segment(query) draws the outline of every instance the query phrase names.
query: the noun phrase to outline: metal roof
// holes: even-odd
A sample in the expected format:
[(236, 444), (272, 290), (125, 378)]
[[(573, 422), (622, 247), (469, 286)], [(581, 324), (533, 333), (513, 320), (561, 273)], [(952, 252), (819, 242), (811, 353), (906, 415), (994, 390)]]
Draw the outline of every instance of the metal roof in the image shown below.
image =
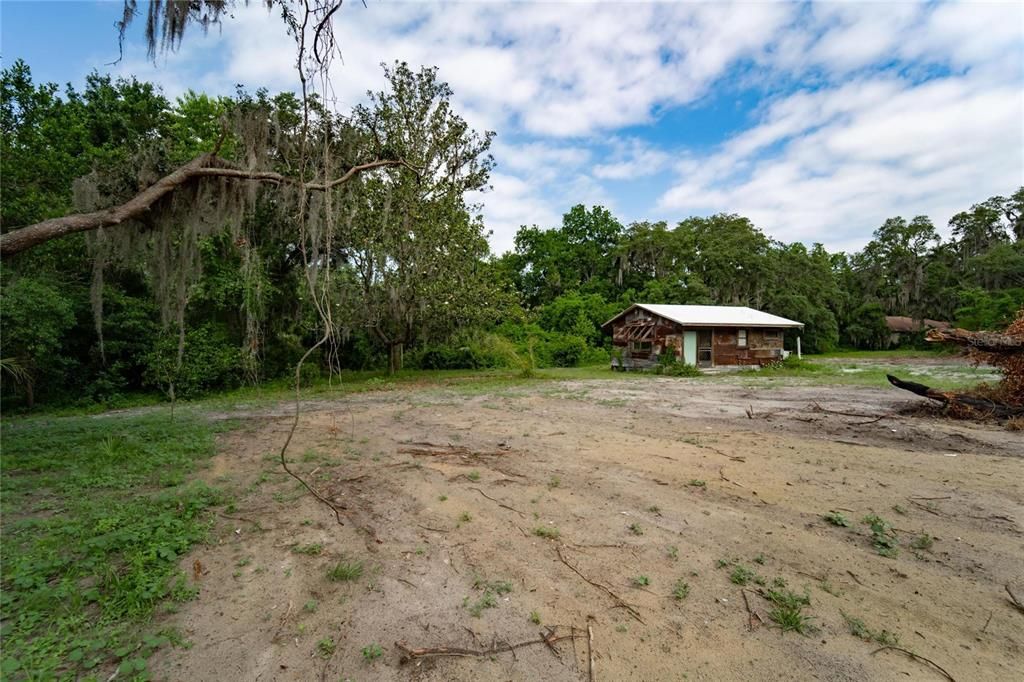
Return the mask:
[(803, 327), (803, 323), (784, 318), (743, 306), (683, 305), (641, 304), (638, 303), (616, 315), (602, 326), (607, 326), (634, 308), (642, 308), (654, 314), (686, 326), (724, 326), (790, 328)]

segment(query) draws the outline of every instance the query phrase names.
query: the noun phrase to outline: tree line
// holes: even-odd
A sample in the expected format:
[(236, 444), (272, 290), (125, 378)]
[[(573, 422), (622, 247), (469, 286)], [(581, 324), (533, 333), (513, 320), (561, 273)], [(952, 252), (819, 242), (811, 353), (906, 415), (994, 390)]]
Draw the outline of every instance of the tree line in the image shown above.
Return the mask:
[[(607, 361), (609, 344), (599, 325), (631, 302), (736, 304), (756, 307), (804, 322), (803, 345), (809, 352), (886, 346), (885, 314), (949, 320), (975, 330), (1006, 325), (1024, 299), (1024, 189), (974, 205), (950, 220), (951, 239), (942, 241), (928, 217), (889, 218), (860, 252), (848, 254), (772, 240), (742, 215), (691, 217), (673, 226), (663, 222), (622, 223), (604, 207), (573, 206), (557, 226), (523, 226), (511, 251), (498, 257), (489, 253), (485, 223), (466, 195), (486, 186), (493, 161), (488, 153), (493, 133), (473, 131), (451, 106), (451, 91), (433, 69), (386, 65), (387, 87), (344, 116), (334, 115), (314, 98), (306, 105), (293, 95), (238, 91), (232, 98), (189, 93), (171, 102), (149, 83), (92, 74), (82, 90), (34, 83), (28, 65), (18, 61), (3, 72), (0, 87), (2, 202), (0, 224), (4, 235), (69, 213), (110, 210), (194, 158), (207, 158), (204, 178), (118, 223), (46, 241), (3, 260), (0, 306), (5, 403), (116, 402), (138, 391), (174, 391), (183, 396), (286, 376), (310, 347), (317, 347), (304, 372), (310, 380), (338, 369), (491, 367), (520, 363), (567, 366)], [(370, 159), (402, 159), (352, 176), (337, 186), (325, 181)]]

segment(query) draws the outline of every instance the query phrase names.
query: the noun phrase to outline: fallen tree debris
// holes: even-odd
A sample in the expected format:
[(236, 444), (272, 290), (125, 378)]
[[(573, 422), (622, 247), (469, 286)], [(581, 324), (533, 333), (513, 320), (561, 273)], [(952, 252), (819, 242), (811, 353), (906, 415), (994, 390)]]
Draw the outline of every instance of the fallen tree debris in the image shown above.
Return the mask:
[(956, 680), (950, 673), (933, 661), (925, 657), (903, 648), (896, 646), (889, 645), (878, 648), (870, 654), (874, 655), (882, 651), (889, 650), (900, 652), (913, 659), (929, 665), (933, 667), (946, 677), (951, 682), (956, 682)]
[(562, 626), (550, 626), (547, 633), (541, 633), (539, 638), (516, 643), (496, 643), (486, 648), (469, 648), (454, 646), (420, 647), (416, 648), (410, 647), (407, 643), (395, 641), (395, 646), (402, 651), (402, 663), (415, 659), (435, 657), (480, 657), (512, 652), (520, 648), (539, 644), (543, 644), (554, 650), (554, 644), (561, 641), (578, 637), (573, 629), (567, 634), (557, 634), (557, 628)]
[(480, 489), (475, 487), (470, 487), (470, 489), (475, 491), (479, 493), (484, 497), (496, 503), (500, 507), (514, 512), (525, 518), (526, 514), (523, 512), (512, 507), (502, 503), (498, 500), (490, 496)]
[(1016, 609), (1022, 613), (1024, 613), (1024, 604), (1018, 598), (1011, 590), (1008, 584), (1003, 586), (1007, 593), (1012, 604)]
[(630, 605), (606, 586), (591, 579), (582, 573), (579, 569), (564, 558), (561, 545), (557, 545), (556, 550), (559, 560), (585, 581), (595, 587), (603, 591), (607, 594), (616, 602), (616, 606), (624, 609), (635, 619), (642, 624), (646, 624), (634, 607)]
[(966, 393), (944, 392), (919, 383), (904, 381), (892, 375), (886, 375), (889, 382), (896, 387), (941, 403), (949, 408), (983, 417), (992, 417), (1002, 419), (1024, 416), (1024, 406), (1017, 406), (985, 398), (977, 397)]

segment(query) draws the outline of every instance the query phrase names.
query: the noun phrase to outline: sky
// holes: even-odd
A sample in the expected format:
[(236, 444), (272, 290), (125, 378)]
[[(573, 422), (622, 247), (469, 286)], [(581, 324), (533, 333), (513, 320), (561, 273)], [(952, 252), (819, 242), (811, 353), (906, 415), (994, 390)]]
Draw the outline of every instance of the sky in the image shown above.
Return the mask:
[[(907, 2), (606, 3), (466, 2), (450, 4), (369, 0), (347, 3), (336, 15), (335, 29), (343, 58), (330, 72), (335, 106), (344, 111), (384, 84), (380, 62), (436, 65), (454, 90), (457, 110), (478, 130), (496, 130), (491, 188), (478, 196), (494, 252), (509, 250), (519, 225), (557, 226), (573, 204), (604, 205), (623, 222), (664, 220), (672, 224), (689, 216), (724, 212), (745, 215), (771, 237), (849, 251), (861, 248), (887, 217), (929, 215), (944, 234), (950, 216), (993, 195), (1008, 195), (1024, 184), (1024, 3), (929, 3)], [(295, 90), (294, 46), (278, 16), (257, 0), (239, 4), (221, 26), (204, 33), (191, 26), (181, 50), (148, 62), (142, 42), (142, 20), (132, 29), (119, 64), (115, 23), (121, 12), (121, 0), (65, 2), (1, 0), (0, 51), (5, 68), (20, 57), (29, 64), (37, 81), (80, 84), (92, 69), (156, 82), (173, 99), (189, 89), (231, 95), (239, 83), (250, 89)]]

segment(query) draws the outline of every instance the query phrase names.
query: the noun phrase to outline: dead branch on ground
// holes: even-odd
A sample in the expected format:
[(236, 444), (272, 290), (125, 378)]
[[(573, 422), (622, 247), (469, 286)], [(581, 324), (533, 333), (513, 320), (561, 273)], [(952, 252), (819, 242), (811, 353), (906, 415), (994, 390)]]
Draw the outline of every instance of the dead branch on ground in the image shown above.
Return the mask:
[(1016, 609), (1022, 613), (1024, 613), (1024, 604), (1018, 598), (1011, 590), (1007, 583), (1004, 588), (1008, 595), (1011, 603)]
[(560, 561), (569, 568), (586, 582), (604, 592), (612, 598), (616, 602), (616, 606), (623, 608), (635, 619), (642, 624), (646, 624), (634, 607), (630, 605), (606, 586), (589, 578), (576, 567), (566, 560), (562, 554), (562, 548), (559, 544), (556, 548), (557, 555)]
[(395, 646), (403, 652), (402, 663), (415, 659), (435, 657), (482, 657), (511, 652), (524, 647), (542, 644), (554, 649), (553, 645), (561, 640), (573, 639), (577, 636), (573, 630), (568, 634), (557, 634), (556, 628), (565, 626), (550, 626), (546, 634), (542, 632), (539, 638), (516, 643), (510, 643), (494, 644), (490, 647), (477, 649), (452, 646), (422, 647), (414, 648), (403, 642), (395, 641)]
[(955, 678), (946, 670), (933, 661), (925, 657), (903, 648), (890, 645), (881, 647), (872, 652), (871, 655), (874, 655), (882, 651), (889, 650), (900, 652), (913, 659), (929, 665), (933, 667), (945, 676), (951, 682), (956, 682)]
[(502, 503), (498, 500), (488, 495), (480, 489), (475, 487), (470, 487), (470, 489), (475, 491), (479, 493), (486, 498), (496, 503), (500, 507), (514, 512), (525, 518), (526, 514), (512, 507)]

